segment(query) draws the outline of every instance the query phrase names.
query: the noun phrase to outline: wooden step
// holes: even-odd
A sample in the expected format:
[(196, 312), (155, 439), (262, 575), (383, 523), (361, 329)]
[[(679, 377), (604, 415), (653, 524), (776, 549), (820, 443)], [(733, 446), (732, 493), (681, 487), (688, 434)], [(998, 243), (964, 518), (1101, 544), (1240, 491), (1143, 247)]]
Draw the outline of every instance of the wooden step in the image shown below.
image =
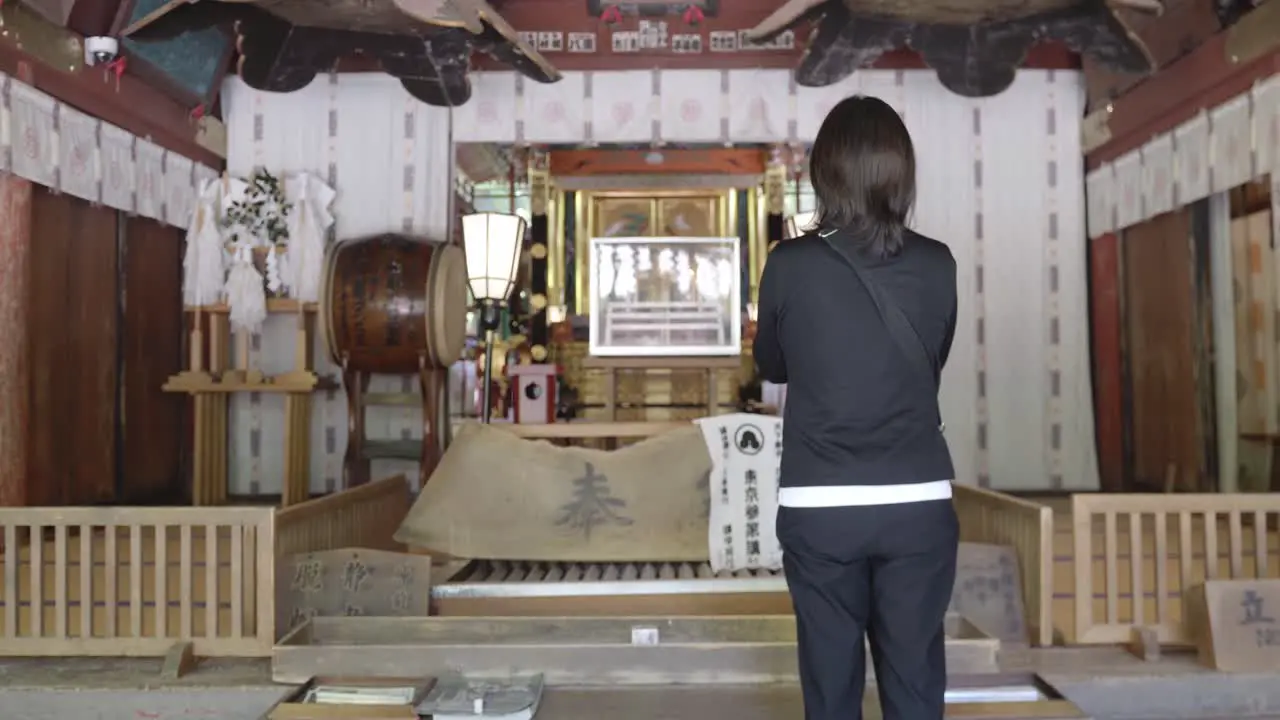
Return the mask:
[(376, 459), (398, 459), (416, 461), (421, 460), (422, 446), (422, 441), (417, 439), (411, 440), (366, 440), (362, 449), (362, 458), (367, 460)]
[(364, 407), (383, 406), (416, 407), (420, 407), (423, 402), (421, 395), (413, 393), (366, 393), (363, 397), (362, 403)]

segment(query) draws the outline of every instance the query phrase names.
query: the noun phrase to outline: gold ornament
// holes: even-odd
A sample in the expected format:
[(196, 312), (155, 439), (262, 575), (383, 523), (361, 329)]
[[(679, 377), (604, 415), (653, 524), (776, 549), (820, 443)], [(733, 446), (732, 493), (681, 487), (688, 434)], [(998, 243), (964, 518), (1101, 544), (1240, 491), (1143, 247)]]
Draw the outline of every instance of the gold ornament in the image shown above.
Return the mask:
[(548, 354), (547, 348), (542, 345), (534, 345), (531, 349), (531, 355), (534, 360), (539, 362), (543, 361), (547, 358)]
[(543, 310), (548, 305), (547, 297), (541, 293), (535, 293), (530, 298), (530, 304), (535, 312)]
[(532, 243), (530, 250), (530, 254), (533, 259), (542, 260), (547, 257), (548, 252), (546, 244), (542, 243)]

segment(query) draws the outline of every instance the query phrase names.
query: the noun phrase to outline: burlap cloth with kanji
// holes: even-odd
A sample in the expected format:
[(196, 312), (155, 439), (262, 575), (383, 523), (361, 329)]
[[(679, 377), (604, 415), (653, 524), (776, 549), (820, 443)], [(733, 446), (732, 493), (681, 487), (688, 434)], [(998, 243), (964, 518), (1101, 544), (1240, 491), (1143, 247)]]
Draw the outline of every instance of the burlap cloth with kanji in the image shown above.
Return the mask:
[(454, 440), (394, 537), (399, 542), (454, 557), (506, 560), (577, 562), (704, 562), (708, 560), (709, 473), (712, 465), (700, 431), (692, 425), (613, 451), (556, 446), (547, 442), (525, 440), (498, 426), (473, 425), (464, 429)]

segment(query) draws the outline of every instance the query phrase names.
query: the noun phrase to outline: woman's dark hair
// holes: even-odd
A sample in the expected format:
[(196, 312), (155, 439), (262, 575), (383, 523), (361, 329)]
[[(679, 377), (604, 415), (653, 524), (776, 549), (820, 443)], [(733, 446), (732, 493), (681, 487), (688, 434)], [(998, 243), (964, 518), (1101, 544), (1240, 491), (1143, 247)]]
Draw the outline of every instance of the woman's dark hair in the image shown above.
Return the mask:
[(819, 130), (811, 152), (810, 178), (816, 197), (816, 226), (822, 230), (849, 229), (861, 240), (865, 249), (875, 256), (885, 257), (897, 254), (902, 247), (905, 225), (915, 200), (915, 158), (911, 138), (898, 113), (885, 102), (875, 97), (853, 96), (841, 101), (828, 113)]

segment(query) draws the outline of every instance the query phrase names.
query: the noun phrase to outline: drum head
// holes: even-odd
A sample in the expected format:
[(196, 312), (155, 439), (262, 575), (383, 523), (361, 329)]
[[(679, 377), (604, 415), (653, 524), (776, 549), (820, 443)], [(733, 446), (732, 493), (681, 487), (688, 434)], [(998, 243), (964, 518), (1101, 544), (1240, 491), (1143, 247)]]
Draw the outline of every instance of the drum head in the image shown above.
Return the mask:
[(429, 306), (427, 316), (427, 335), (434, 359), (441, 366), (447, 367), (460, 359), (466, 343), (467, 289), (467, 279), (464, 253), (458, 246), (445, 244), (436, 247), (432, 257), (432, 264), (427, 291)]
[(334, 325), (332, 315), (335, 305), (332, 298), (333, 286), (338, 256), (344, 242), (331, 244), (327, 249), (324, 262), (321, 291), (318, 300), (317, 312), (319, 319), (319, 329), (323, 339), (322, 341), (327, 348), (333, 362), (341, 368), (343, 361), (335, 342)]

